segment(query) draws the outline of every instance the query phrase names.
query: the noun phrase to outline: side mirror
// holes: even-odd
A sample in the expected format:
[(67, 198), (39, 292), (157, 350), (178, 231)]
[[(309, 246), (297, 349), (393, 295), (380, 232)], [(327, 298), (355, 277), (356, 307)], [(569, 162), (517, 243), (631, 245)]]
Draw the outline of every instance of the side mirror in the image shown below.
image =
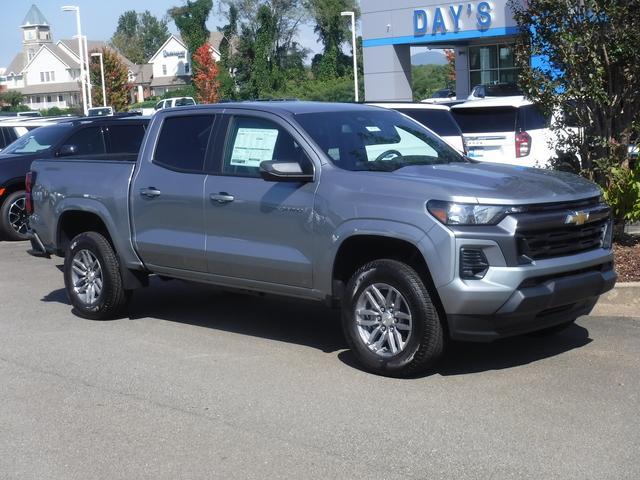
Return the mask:
[(313, 181), (313, 174), (304, 172), (301, 165), (297, 162), (287, 161), (277, 161), (264, 161), (260, 163), (260, 174), (265, 181), (278, 182), (309, 182)]
[(77, 154), (78, 150), (78, 146), (71, 144), (67, 144), (62, 146), (61, 146), (57, 153), (58, 158), (59, 157), (70, 156)]

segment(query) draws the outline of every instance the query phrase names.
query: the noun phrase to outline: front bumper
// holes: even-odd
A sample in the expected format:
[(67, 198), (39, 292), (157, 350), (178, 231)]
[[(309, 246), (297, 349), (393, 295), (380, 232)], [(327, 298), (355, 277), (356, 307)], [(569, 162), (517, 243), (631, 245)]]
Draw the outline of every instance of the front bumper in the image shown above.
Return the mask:
[(554, 278), (542, 277), (533, 277), (523, 282), (494, 314), (487, 315), (469, 314), (451, 314), (447, 316), (451, 338), (455, 340), (478, 341), (491, 341), (501, 338), (531, 332), (574, 320), (578, 317), (590, 313), (600, 296), (614, 287), (617, 277), (611, 262)]

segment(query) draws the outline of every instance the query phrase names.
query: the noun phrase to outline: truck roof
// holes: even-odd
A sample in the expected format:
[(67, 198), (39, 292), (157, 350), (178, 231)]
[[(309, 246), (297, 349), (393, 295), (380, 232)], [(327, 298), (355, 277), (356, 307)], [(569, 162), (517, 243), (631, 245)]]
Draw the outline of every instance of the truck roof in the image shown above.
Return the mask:
[(230, 108), (237, 108), (251, 110), (255, 110), (280, 114), (290, 114), (295, 115), (299, 114), (329, 112), (351, 111), (355, 110), (372, 111), (378, 110), (377, 108), (366, 105), (354, 103), (341, 103), (286, 100), (287, 101), (254, 101), (232, 102), (225, 102), (216, 104), (176, 107), (181, 109), (200, 110), (222, 110)]

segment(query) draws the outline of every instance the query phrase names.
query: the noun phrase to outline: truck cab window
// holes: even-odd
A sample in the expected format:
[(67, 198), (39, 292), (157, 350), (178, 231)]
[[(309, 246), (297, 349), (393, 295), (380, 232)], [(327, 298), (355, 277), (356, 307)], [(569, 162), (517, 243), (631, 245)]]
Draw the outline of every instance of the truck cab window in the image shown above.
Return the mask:
[(68, 145), (74, 145), (77, 149), (75, 154), (72, 156), (87, 156), (104, 155), (106, 152), (102, 129), (101, 127), (89, 127), (81, 130), (72, 135), (65, 143)]
[(244, 117), (235, 117), (232, 123), (232, 130), (224, 158), (222, 173), (226, 175), (260, 177), (260, 163), (264, 161), (275, 160), (297, 162), (301, 165), (304, 171), (311, 170), (311, 164), (302, 148), (286, 130), (274, 122), (258, 118)]
[(125, 159), (135, 160), (140, 149), (146, 128), (141, 124), (124, 124), (122, 125), (110, 125), (108, 128), (108, 137), (107, 152), (111, 157)]
[(175, 116), (166, 118), (163, 122), (156, 147), (153, 160), (157, 164), (166, 168), (183, 172), (200, 173), (204, 170), (205, 157), (214, 120), (214, 115), (192, 115), (188, 116)]

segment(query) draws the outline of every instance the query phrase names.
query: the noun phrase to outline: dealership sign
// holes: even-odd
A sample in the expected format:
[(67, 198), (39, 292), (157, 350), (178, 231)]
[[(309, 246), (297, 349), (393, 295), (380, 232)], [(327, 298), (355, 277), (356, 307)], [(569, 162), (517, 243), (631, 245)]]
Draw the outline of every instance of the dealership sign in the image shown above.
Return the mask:
[(441, 6), (419, 9), (415, 9), (413, 13), (413, 29), (415, 35), (421, 35), (434, 34), (472, 30), (485, 30), (491, 27), (492, 20), (493, 2), (483, 1), (478, 2), (456, 3), (445, 6)]

